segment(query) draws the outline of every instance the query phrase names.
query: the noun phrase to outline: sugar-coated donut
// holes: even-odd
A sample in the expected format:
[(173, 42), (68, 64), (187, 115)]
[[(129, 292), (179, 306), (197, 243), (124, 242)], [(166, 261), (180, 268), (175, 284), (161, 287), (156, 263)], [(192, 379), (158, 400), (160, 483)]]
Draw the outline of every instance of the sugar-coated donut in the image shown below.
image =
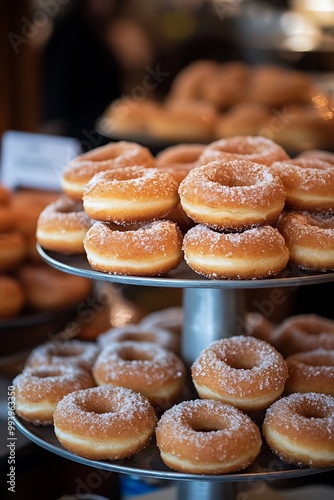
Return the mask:
[(20, 232), (16, 231), (12, 231), (7, 233), (0, 233), (0, 272), (9, 271), (16, 267), (23, 261), (27, 254), (27, 244), (24, 237)]
[(156, 344), (165, 349), (167, 349), (177, 354), (180, 348), (180, 341), (177, 335), (171, 331), (156, 327), (147, 327), (143, 324), (136, 325), (134, 324), (130, 324), (125, 326), (111, 329), (99, 335), (97, 339), (97, 342), (102, 348), (107, 347), (114, 342), (122, 342), (126, 341), (139, 342), (148, 342)]
[(54, 428), (56, 436), (63, 446), (74, 454), (93, 460), (117, 460), (129, 457), (144, 448), (149, 442), (154, 432), (156, 424), (156, 416), (153, 408), (145, 397), (129, 389), (105, 385), (103, 386), (74, 392), (64, 397), (57, 405), (54, 415)]
[(85, 188), (83, 196), (83, 204), (85, 212), (91, 217), (96, 220), (121, 224), (150, 221), (164, 217), (179, 203), (178, 188), (178, 183), (169, 173), (153, 168), (146, 168), (133, 166), (99, 173), (92, 178)]
[(215, 130), (215, 137), (218, 139), (236, 136), (257, 136), (268, 124), (270, 122), (271, 116), (270, 112), (267, 107), (258, 103), (250, 102), (242, 102), (219, 116), (216, 123)]
[(153, 157), (148, 149), (136, 143), (124, 141), (112, 143), (96, 148), (73, 159), (64, 170), (61, 180), (61, 184), (63, 192), (75, 200), (80, 201), (86, 185), (95, 174), (112, 169), (138, 165), (145, 167), (152, 167), (154, 163)]
[(325, 467), (334, 465), (334, 398), (328, 395), (313, 393), (300, 394), (296, 393), (285, 397), (276, 402), (267, 410), (263, 425), (263, 433), (266, 440), (273, 452), (286, 462), (308, 467)]
[(334, 350), (317, 349), (312, 351), (297, 353), (288, 357), (286, 361), (288, 368), (289, 375), (285, 385), (285, 394), (296, 393), (304, 393), (311, 392), (327, 394), (334, 396)]
[(17, 315), (22, 309), (25, 303), (25, 293), (22, 286), (19, 281), (14, 278), (10, 276), (4, 275), (0, 275), (0, 319), (9, 318)]
[(218, 401), (210, 400), (193, 400), (183, 402), (174, 406), (163, 414), (157, 425), (156, 432), (157, 444), (160, 450), (162, 460), (172, 469), (192, 474), (208, 474), (217, 475), (237, 471), (245, 468), (251, 464), (259, 454), (262, 442), (259, 430), (255, 423), (246, 415), (236, 408)]
[(179, 189), (181, 205), (188, 216), (198, 223), (208, 225), (214, 229), (239, 230), (275, 221), (283, 209), (285, 200), (285, 192), (282, 183), (277, 175), (273, 174), (266, 166), (243, 160), (225, 160), (221, 159), (193, 169), (181, 183)]
[(38, 219), (36, 232), (37, 240), (45, 249), (67, 254), (79, 254), (84, 253), (83, 240), (87, 231), (93, 222), (87, 214), (83, 210), (82, 204), (80, 204), (68, 197), (63, 196), (46, 207), (41, 213)]
[(99, 271), (127, 275), (150, 276), (163, 274), (177, 267), (182, 260), (182, 235), (177, 225), (170, 221), (157, 221), (134, 226), (112, 226), (97, 221), (88, 231), (84, 241), (84, 245), (87, 257), (91, 267)]
[(183, 323), (184, 315), (182, 307), (174, 306), (175, 307), (170, 307), (147, 314), (142, 320), (140, 324), (146, 328), (161, 328), (165, 330), (171, 331), (179, 336), (182, 334)]
[(168, 172), (180, 183), (190, 170), (200, 165), (198, 161), (205, 148), (205, 144), (187, 143), (179, 144), (165, 148), (156, 155), (155, 164), (157, 168)]
[(99, 347), (94, 342), (90, 342), (78, 340), (70, 340), (72, 341), (60, 342), (55, 342), (51, 341), (37, 347), (31, 352), (26, 361), (25, 366), (27, 368), (35, 368), (41, 366), (76, 366), (90, 371), (92, 368), (100, 351)]
[(292, 315), (287, 318), (278, 326), (273, 330), (272, 340), (277, 349), (286, 357), (296, 353), (310, 351), (321, 348), (326, 349), (334, 349), (334, 321), (324, 317), (313, 314)]
[(220, 66), (216, 61), (203, 59), (199, 59), (194, 61), (181, 70), (173, 80), (169, 94), (169, 98), (188, 99), (192, 101), (195, 100), (202, 100), (204, 97), (204, 84), (207, 80), (216, 76)]
[(185, 368), (181, 360), (173, 353), (155, 344), (148, 342), (141, 342), (126, 341), (112, 344), (102, 350), (97, 359), (93, 369), (93, 376), (98, 385), (110, 384), (108, 385), (127, 387), (142, 394), (148, 398), (152, 405), (162, 408), (170, 407), (181, 394), (183, 389), (185, 377)]
[(200, 163), (205, 164), (220, 159), (228, 160), (235, 159), (245, 160), (269, 166), (276, 161), (288, 160), (289, 157), (283, 148), (271, 140), (267, 138), (259, 136), (241, 136), (236, 136), (218, 140), (213, 142), (206, 147), (200, 158)]
[(252, 411), (267, 408), (271, 403), (279, 398), (284, 389), (284, 385), (288, 375), (286, 364), (281, 354), (269, 343), (255, 338), (242, 336), (234, 336), (216, 341), (206, 348), (202, 352), (193, 364), (191, 370), (193, 382), (199, 395), (202, 399), (216, 399), (235, 406), (244, 411)]
[(72, 307), (76, 305), (86, 298), (92, 290), (93, 283), (89, 279), (78, 276), (67, 274), (45, 265), (40, 265), (24, 264), (17, 270), (16, 275), (23, 287), (25, 291), (29, 307), (35, 310), (52, 310)]
[(207, 142), (212, 138), (217, 116), (215, 107), (210, 102), (196, 101), (191, 101), (183, 99), (170, 99), (167, 103), (153, 118), (149, 124), (149, 133), (151, 137), (170, 142), (181, 142), (186, 141), (193, 142), (200, 141)]
[(188, 265), (196, 272), (212, 279), (224, 278), (229, 279), (258, 279), (275, 275), (285, 268), (289, 258), (288, 250), (285, 245), (284, 239), (277, 230), (271, 226), (262, 226), (250, 229), (240, 233), (219, 233), (203, 225), (197, 225), (189, 230), (184, 237), (183, 242), (184, 257)]
[(296, 158), (299, 159), (299, 158), (312, 159), (325, 162), (333, 165), (334, 167), (334, 153), (330, 151), (322, 150), (307, 150), (300, 153), (298, 154)]
[(325, 271), (334, 270), (334, 217), (333, 213), (312, 213), (304, 211), (301, 212), (294, 211), (284, 213), (278, 222), (277, 227), (279, 231), (283, 236), (289, 251), (290, 260), (301, 268), (318, 271)]
[(42, 365), (36, 368), (27, 368), (12, 381), (15, 388), (16, 406), (16, 413), (24, 419), (37, 425), (50, 425), (53, 421), (53, 416), (57, 403), (66, 395), (74, 391), (91, 387), (95, 385), (91, 376), (87, 371), (75, 366), (58, 366)]
[(334, 209), (334, 170), (333, 165), (317, 159), (297, 158), (292, 160), (276, 162), (271, 165), (271, 169), (280, 177), (284, 185), (286, 192), (286, 206), (291, 209), (317, 211), (325, 211)]
[(154, 119), (155, 114), (160, 111), (160, 102), (150, 99), (146, 99), (140, 102), (137, 98), (133, 98), (130, 96), (125, 96), (112, 102), (106, 110), (104, 118), (101, 119), (101, 127), (112, 135), (115, 134), (122, 134), (124, 137), (137, 136), (147, 133), (149, 126), (150, 120)]

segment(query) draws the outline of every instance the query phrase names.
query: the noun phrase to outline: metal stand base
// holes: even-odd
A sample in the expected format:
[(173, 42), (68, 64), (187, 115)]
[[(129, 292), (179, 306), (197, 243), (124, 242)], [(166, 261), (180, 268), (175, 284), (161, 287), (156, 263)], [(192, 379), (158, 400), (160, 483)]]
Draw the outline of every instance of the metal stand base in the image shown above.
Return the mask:
[(215, 482), (214, 483), (195, 481), (181, 481), (178, 486), (178, 491), (177, 500), (235, 500), (236, 496), (235, 494), (236, 488), (235, 483), (231, 483)]

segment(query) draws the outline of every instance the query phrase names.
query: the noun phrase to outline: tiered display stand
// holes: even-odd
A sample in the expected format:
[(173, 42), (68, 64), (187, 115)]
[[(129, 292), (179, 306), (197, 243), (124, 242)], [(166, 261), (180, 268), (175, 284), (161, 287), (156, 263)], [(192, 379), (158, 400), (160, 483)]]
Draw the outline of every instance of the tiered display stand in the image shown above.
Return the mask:
[[(244, 313), (243, 290), (259, 288), (296, 287), (334, 281), (334, 273), (319, 274), (305, 272), (289, 267), (276, 278), (257, 280), (209, 280), (194, 273), (184, 262), (175, 270), (161, 277), (143, 277), (112, 275), (92, 270), (85, 256), (66, 256), (44, 251), (39, 247), (41, 257), (52, 266), (64, 272), (93, 279), (128, 285), (183, 288), (184, 328), (182, 338), (182, 357), (188, 368), (201, 351), (215, 340), (244, 332)], [(219, 476), (209, 475), (185, 474), (171, 470), (162, 461), (154, 439), (147, 448), (126, 460), (118, 461), (93, 461), (74, 455), (63, 448), (56, 438), (52, 427), (41, 427), (26, 423), (18, 418), (17, 425), (21, 432), (32, 441), (48, 450), (65, 458), (100, 469), (126, 474), (135, 474), (140, 476), (178, 481), (178, 500), (231, 500), (235, 498), (235, 485), (240, 482), (287, 479), (323, 472), (327, 469), (314, 469), (294, 467), (279, 460), (264, 443), (260, 455), (252, 465), (243, 471)], [(195, 396), (189, 392), (185, 399), (191, 399)]]

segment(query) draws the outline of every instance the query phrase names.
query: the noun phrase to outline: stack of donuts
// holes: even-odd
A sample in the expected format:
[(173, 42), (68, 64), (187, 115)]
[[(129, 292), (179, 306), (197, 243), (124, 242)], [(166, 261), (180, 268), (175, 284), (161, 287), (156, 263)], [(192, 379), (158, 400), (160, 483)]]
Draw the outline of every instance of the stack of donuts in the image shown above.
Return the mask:
[(11, 193), (7, 188), (0, 186), (0, 319), (16, 318), (20, 315), (71, 307), (85, 298), (91, 292), (91, 282), (83, 278), (67, 276), (43, 264), (36, 250), (36, 228), (37, 220), (42, 209), (56, 199), (57, 194), (39, 191), (19, 190)]
[(65, 169), (62, 176), (63, 196), (47, 207), (40, 215), (37, 226), (37, 240), (45, 249), (68, 254), (85, 254), (92, 268), (102, 272), (127, 275), (156, 276), (164, 274), (176, 268), (184, 257), (186, 262), (195, 272), (212, 279), (256, 279), (274, 276), (284, 270), (289, 260), (302, 268), (317, 271), (329, 271), (334, 269), (334, 224), (332, 215), (334, 208), (334, 179), (333, 154), (322, 151), (309, 151), (292, 160), (284, 149), (269, 139), (258, 136), (236, 136), (207, 144), (181, 144), (164, 149), (154, 159), (148, 149), (138, 144), (122, 141), (108, 144), (76, 157)]
[[(289, 345), (287, 331), (297, 330), (298, 341), (302, 339), (300, 331), (305, 328), (305, 337), (313, 337), (312, 346), (334, 337), (334, 321), (316, 317), (290, 317), (276, 328), (263, 318), (247, 316), (248, 334), (229, 337), (214, 342), (201, 352), (188, 371), (199, 397), (183, 401), (186, 370), (179, 356), (180, 337), (183, 321), (183, 308), (169, 308), (149, 314), (138, 323), (119, 328), (112, 328), (99, 336), (96, 343), (73, 340), (60, 343), (49, 342), (34, 349), (26, 361), (25, 369), (13, 381), (16, 391), (16, 412), (22, 418), (37, 425), (54, 425), (55, 433), (62, 445), (74, 454), (96, 460), (116, 460), (128, 457), (142, 450), (154, 436), (163, 462), (172, 469), (191, 474), (225, 474), (247, 468), (258, 458), (264, 440), (284, 462), (307, 467), (334, 466), (334, 396), (333, 392), (334, 362), (333, 351), (321, 349), (306, 352), (310, 344), (299, 344), (305, 352), (284, 357), (276, 346)], [(313, 333), (306, 326), (312, 323)]]
[(129, 95), (110, 103), (100, 124), (107, 135), (111, 136), (134, 137), (172, 143), (185, 142), (208, 142), (237, 135), (262, 135), (293, 151), (298, 151), (302, 148), (319, 147), (327, 147), (332, 143), (333, 129), (333, 113), (330, 93), (323, 90), (305, 72), (289, 70), (278, 66), (258, 66), (252, 67), (237, 61), (223, 63), (207, 60), (196, 60), (179, 72), (173, 81), (169, 92), (162, 102), (151, 99), (139, 101)]

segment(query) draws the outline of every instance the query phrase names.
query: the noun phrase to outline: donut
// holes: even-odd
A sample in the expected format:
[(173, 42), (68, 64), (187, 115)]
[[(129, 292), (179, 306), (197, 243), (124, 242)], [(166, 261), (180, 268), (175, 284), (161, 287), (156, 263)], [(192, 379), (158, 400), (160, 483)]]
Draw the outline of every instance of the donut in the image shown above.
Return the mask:
[(247, 99), (252, 102), (258, 102), (273, 107), (278, 107), (293, 102), (308, 102), (311, 98), (313, 86), (311, 81), (304, 72), (293, 70), (289, 70), (278, 66), (270, 65), (260, 65), (253, 69), (249, 83)]
[(174, 406), (163, 414), (156, 427), (156, 439), (162, 460), (167, 466), (178, 471), (193, 474), (209, 474), (214, 475), (225, 474), (246, 468), (255, 460), (260, 451), (262, 443), (259, 430), (255, 423), (246, 415), (235, 407), (213, 400), (193, 400), (183, 402)]
[(93, 342), (77, 340), (70, 340), (72, 341), (60, 342), (50, 341), (35, 348), (26, 359), (25, 368), (36, 368), (40, 366), (63, 366), (78, 367), (90, 371), (92, 368), (96, 360), (100, 350), (98, 346)]
[(326, 467), (334, 465), (334, 398), (328, 395), (313, 393), (300, 394), (296, 393), (287, 396), (277, 401), (267, 410), (263, 424), (263, 431), (264, 437), (273, 452), (285, 462), (307, 467)]
[(289, 255), (283, 238), (276, 228), (267, 225), (246, 230), (240, 233), (219, 233), (203, 225), (196, 225), (187, 232), (183, 240), (184, 257), (189, 267), (197, 273), (212, 279), (224, 278), (229, 279), (258, 279), (276, 275), (287, 266)]
[(203, 94), (206, 100), (215, 105), (220, 110), (228, 109), (243, 100), (248, 85), (250, 73), (249, 69), (246, 64), (236, 61), (232, 61), (227, 63), (221, 64), (213, 78), (207, 78), (203, 84)]
[(97, 385), (109, 384), (107, 385), (127, 387), (142, 394), (148, 398), (152, 405), (162, 408), (166, 408), (175, 402), (182, 392), (185, 378), (185, 367), (179, 358), (173, 353), (157, 345), (150, 342), (143, 342), (125, 341), (112, 344), (103, 349), (99, 355), (93, 368), (93, 375)]
[(319, 271), (329, 271), (334, 270), (334, 217), (333, 213), (312, 213), (305, 211), (298, 212), (293, 211), (284, 213), (278, 222), (277, 227), (279, 231), (285, 239), (285, 243), (288, 248), (291, 262), (304, 269)]
[(13, 379), (13, 386), (15, 387), (16, 407), (16, 413), (25, 420), (31, 422), (36, 425), (51, 425), (53, 421), (53, 416), (57, 403), (66, 395), (74, 391), (91, 387), (95, 385), (91, 375), (85, 370), (78, 367), (41, 365), (35, 368), (27, 368), (20, 374)]
[(49, 250), (65, 254), (81, 254), (85, 253), (83, 245), (83, 240), (87, 231), (93, 222), (83, 210), (83, 206), (68, 197), (62, 196), (56, 201), (48, 205), (41, 213), (38, 219), (36, 232), (37, 240), (42, 247)]
[(160, 111), (154, 117), (150, 122), (149, 133), (152, 138), (162, 140), (171, 143), (187, 141), (188, 142), (207, 142), (212, 139), (213, 133), (217, 118), (217, 113), (215, 108), (211, 103), (202, 101), (193, 101), (185, 99), (170, 99)]
[(67, 274), (45, 265), (24, 264), (15, 273), (22, 285), (27, 298), (27, 303), (31, 309), (41, 311), (46, 311), (64, 308), (68, 309), (78, 304), (86, 298), (92, 290), (93, 283), (89, 279), (73, 275)]
[(279, 398), (284, 389), (284, 385), (288, 375), (286, 364), (281, 354), (269, 343), (255, 338), (243, 336), (234, 336), (229, 338), (225, 338), (214, 342), (202, 352), (192, 365), (191, 370), (192, 380), (201, 399), (215, 399), (235, 406), (244, 411), (252, 411), (259, 410), (269, 407), (271, 403)]
[(297, 353), (288, 357), (286, 360), (289, 375), (285, 385), (285, 394), (296, 393), (306, 393), (310, 392), (328, 394), (334, 397), (334, 350), (318, 349), (311, 351)]
[(179, 203), (178, 188), (178, 183), (172, 176), (167, 173), (154, 168), (132, 167), (97, 173), (86, 186), (83, 196), (83, 204), (85, 212), (91, 217), (96, 220), (121, 224), (128, 224), (155, 220), (166, 216)]
[(155, 327), (146, 327), (142, 324), (136, 325), (130, 324), (123, 327), (116, 328), (112, 328), (106, 332), (103, 333), (98, 336), (97, 341), (98, 345), (102, 348), (108, 347), (111, 343), (128, 341), (137, 342), (148, 342), (156, 344), (163, 348), (171, 351), (177, 354), (180, 348), (180, 344), (179, 339), (176, 334), (170, 331)]
[(25, 302), (25, 293), (22, 286), (19, 281), (12, 277), (4, 275), (0, 275), (0, 319), (10, 318), (20, 313), (24, 306)]
[(184, 315), (182, 307), (174, 306), (175, 307), (170, 307), (147, 314), (141, 321), (140, 325), (146, 328), (155, 328), (167, 330), (172, 332), (180, 336), (182, 333)]
[(17, 231), (12, 231), (7, 233), (0, 233), (0, 272), (9, 271), (16, 267), (23, 261), (26, 256), (27, 252), (27, 244), (23, 235)]
[(147, 133), (149, 122), (160, 109), (160, 104), (156, 101), (148, 99), (141, 101), (130, 96), (126, 96), (112, 102), (105, 112), (105, 117), (100, 121), (101, 127), (112, 135), (115, 134), (122, 134), (125, 136), (138, 136)]
[(285, 200), (285, 192), (282, 183), (277, 175), (271, 173), (269, 169), (263, 165), (244, 160), (227, 160), (221, 159), (193, 169), (181, 183), (179, 187), (180, 201), (183, 208), (187, 215), (197, 223), (204, 224), (216, 229), (233, 230), (241, 230), (258, 225), (274, 222), (283, 209)]
[(57, 438), (66, 449), (79, 456), (93, 460), (119, 460), (130, 456), (146, 447), (154, 433), (156, 422), (156, 418), (154, 410), (146, 398), (140, 394), (126, 388), (106, 386), (90, 388), (74, 392), (64, 397), (57, 405), (54, 415), (54, 430)]
[(162, 150), (156, 155), (155, 162), (156, 168), (166, 171), (170, 174), (180, 183), (193, 168), (200, 165), (198, 162), (199, 158), (203, 152), (205, 146), (204, 144), (188, 143), (168, 147)]
[(286, 207), (298, 210), (323, 211), (334, 210), (334, 167), (330, 164), (319, 160), (301, 158), (287, 161), (274, 162), (270, 168), (279, 176), (283, 183), (286, 191)]
[(199, 59), (192, 62), (181, 70), (176, 76), (173, 81), (168, 95), (168, 99), (179, 99), (200, 100), (204, 99), (204, 84), (207, 80), (216, 76), (220, 66), (218, 62), (211, 60), (203, 59)]
[(61, 186), (65, 194), (77, 201), (81, 200), (86, 185), (95, 174), (104, 171), (116, 168), (120, 168), (139, 165), (145, 167), (152, 167), (154, 162), (153, 158), (148, 149), (136, 143), (124, 141), (112, 143), (96, 148), (73, 159), (63, 171), (61, 181)]
[(84, 245), (88, 261), (93, 269), (104, 272), (126, 275), (151, 276), (164, 274), (178, 266), (182, 259), (182, 234), (176, 224), (170, 221), (157, 221), (133, 226), (111, 226), (97, 221), (89, 230), (84, 240)]
[(290, 316), (287, 318), (278, 326), (273, 330), (272, 341), (279, 351), (286, 357), (296, 353), (310, 351), (321, 348), (324, 349), (334, 349), (334, 321), (330, 319), (314, 314), (301, 314)]
[(270, 123), (271, 115), (267, 107), (261, 104), (252, 102), (247, 102), (243, 103), (240, 103), (234, 106), (229, 110), (218, 117), (215, 128), (215, 137), (218, 139), (236, 136), (254, 136), (261, 135), (261, 131)]
[(305, 159), (313, 159), (319, 161), (328, 163), (334, 166), (334, 153), (329, 151), (323, 150), (316, 150), (312, 149), (314, 150), (307, 150), (300, 153), (296, 156), (296, 159), (304, 158)]
[(221, 139), (213, 142), (206, 147), (199, 161), (204, 164), (220, 159), (228, 160), (235, 159), (251, 161), (257, 163), (268, 166), (277, 161), (282, 161), (290, 159), (288, 155), (283, 148), (270, 139), (259, 136), (245, 136), (237, 135), (237, 136)]

